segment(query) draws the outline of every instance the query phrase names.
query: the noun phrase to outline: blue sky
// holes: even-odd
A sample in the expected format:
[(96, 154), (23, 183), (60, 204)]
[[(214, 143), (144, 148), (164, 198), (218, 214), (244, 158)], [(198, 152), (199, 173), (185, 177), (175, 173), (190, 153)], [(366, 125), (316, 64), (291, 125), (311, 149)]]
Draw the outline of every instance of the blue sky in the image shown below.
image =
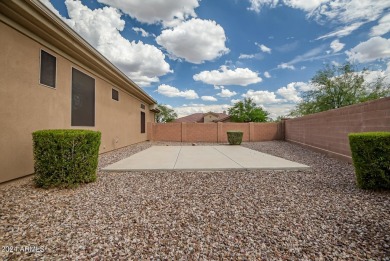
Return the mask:
[(280, 115), (286, 115), (299, 101), (301, 93), (311, 88), (310, 80), (316, 72), (327, 64), (336, 65), (351, 61), (360, 68), (367, 67), (369, 71), (366, 76), (368, 81), (378, 76), (390, 76), (390, 1), (364, 0), (223, 0), (85, 0), (81, 1), (67, 0), (41, 0), (46, 5), (107, 58), (160, 103), (170, 106), (181, 116), (197, 112), (221, 112), (228, 109), (233, 103), (246, 97), (252, 97), (257, 104), (263, 106), (274, 118)]

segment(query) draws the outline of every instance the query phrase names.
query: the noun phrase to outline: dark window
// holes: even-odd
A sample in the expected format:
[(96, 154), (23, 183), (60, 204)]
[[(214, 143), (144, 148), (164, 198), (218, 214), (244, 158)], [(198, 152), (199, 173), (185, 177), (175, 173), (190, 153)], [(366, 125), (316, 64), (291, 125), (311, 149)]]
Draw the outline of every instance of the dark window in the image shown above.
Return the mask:
[(95, 80), (91, 77), (73, 68), (72, 69), (72, 103), (71, 126), (95, 126)]
[(145, 112), (141, 112), (141, 133), (145, 133)]
[(141, 104), (141, 109), (145, 109), (145, 105), (143, 104)]
[(41, 49), (40, 70), (40, 82), (41, 84), (49, 86), (55, 88), (56, 84), (56, 57), (42, 50)]
[(118, 101), (119, 101), (119, 92), (117, 90), (113, 89), (112, 90), (112, 99)]

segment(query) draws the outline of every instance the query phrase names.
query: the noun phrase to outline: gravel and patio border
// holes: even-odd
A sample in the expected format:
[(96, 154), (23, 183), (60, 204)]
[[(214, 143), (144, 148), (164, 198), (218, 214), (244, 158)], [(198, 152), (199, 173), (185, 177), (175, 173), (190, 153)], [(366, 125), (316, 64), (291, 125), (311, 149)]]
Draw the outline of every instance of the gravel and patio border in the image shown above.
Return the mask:
[[(104, 172), (99, 169), (153, 145), (171, 145), (179, 143), (156, 143), (144, 142), (101, 155), (99, 164), (98, 181), (72, 190), (51, 189), (47, 190), (34, 188), (32, 177), (0, 186), (0, 233), (1, 259), (8, 260), (64, 259), (68, 260), (133, 259), (166, 260), (187, 259), (218, 260), (222, 259), (247, 260), (390, 260), (390, 191), (366, 191), (356, 188), (353, 166), (284, 141), (271, 142), (243, 143), (243, 146), (310, 166), (310, 170), (298, 171), (214, 171), (210, 172), (174, 171), (115, 173)], [(10, 247), (19, 250), (10, 253)]]

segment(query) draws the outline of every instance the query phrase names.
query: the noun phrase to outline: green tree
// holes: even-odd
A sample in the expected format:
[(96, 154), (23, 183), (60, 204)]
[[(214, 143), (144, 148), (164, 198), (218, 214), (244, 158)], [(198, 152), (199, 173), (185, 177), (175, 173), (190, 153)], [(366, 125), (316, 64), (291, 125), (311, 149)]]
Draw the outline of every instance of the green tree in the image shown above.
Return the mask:
[(319, 112), (337, 108), (388, 96), (390, 93), (390, 89), (389, 84), (385, 83), (384, 77), (379, 77), (373, 82), (366, 82), (363, 75), (368, 71), (365, 69), (361, 72), (357, 72), (355, 68), (349, 62), (339, 67), (334, 66), (330, 67), (329, 65), (316, 73), (311, 82), (314, 87), (312, 90), (307, 91), (302, 94), (302, 100), (290, 114), (290, 116), (300, 116)]
[(267, 122), (269, 113), (258, 106), (256, 104), (251, 98), (245, 98), (244, 101), (240, 101), (236, 103), (232, 107), (228, 109), (228, 113), (230, 116), (231, 121), (236, 122)]
[(168, 108), (167, 106), (162, 104), (158, 104), (158, 108), (160, 111), (160, 112), (155, 114), (155, 118), (157, 123), (162, 123), (171, 122), (177, 118), (178, 116), (176, 112), (172, 109)]

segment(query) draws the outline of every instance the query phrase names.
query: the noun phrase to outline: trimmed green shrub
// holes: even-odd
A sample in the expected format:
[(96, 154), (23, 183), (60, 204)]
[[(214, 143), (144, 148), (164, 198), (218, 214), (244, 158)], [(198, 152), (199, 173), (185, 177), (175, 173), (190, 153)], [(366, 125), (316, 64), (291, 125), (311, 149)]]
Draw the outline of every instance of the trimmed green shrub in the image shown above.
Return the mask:
[(230, 145), (240, 145), (242, 143), (243, 133), (242, 131), (227, 131), (227, 135), (228, 141)]
[(33, 132), (34, 168), (35, 176), (34, 178), (35, 184), (39, 187), (47, 188), (52, 187), (75, 187), (81, 183), (86, 183), (95, 181), (97, 177), (96, 174), (98, 162), (98, 155), (101, 138), (101, 133), (96, 131), (84, 130), (42, 130)]
[(352, 157), (356, 175), (357, 184), (360, 188), (367, 189), (390, 189), (390, 132), (368, 132), (364, 133), (353, 133), (349, 134), (349, 142), (352, 153)]

